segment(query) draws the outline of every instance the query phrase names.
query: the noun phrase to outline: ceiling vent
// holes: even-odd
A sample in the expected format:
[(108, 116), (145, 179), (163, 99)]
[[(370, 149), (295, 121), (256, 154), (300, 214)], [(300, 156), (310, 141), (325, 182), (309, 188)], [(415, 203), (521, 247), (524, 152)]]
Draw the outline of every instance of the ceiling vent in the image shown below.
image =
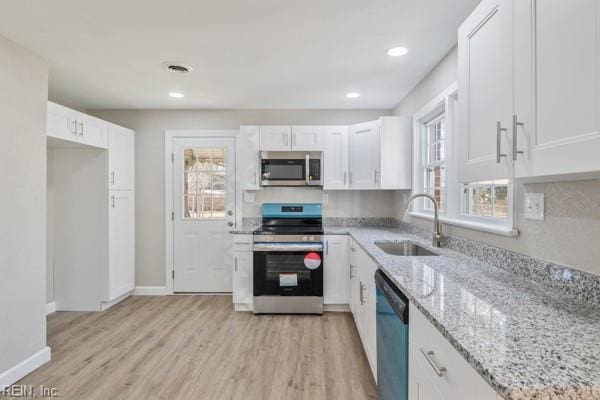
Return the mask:
[(179, 73), (187, 73), (192, 71), (193, 67), (192, 66), (180, 63), (170, 62), (165, 62), (161, 64), (164, 69), (170, 72)]

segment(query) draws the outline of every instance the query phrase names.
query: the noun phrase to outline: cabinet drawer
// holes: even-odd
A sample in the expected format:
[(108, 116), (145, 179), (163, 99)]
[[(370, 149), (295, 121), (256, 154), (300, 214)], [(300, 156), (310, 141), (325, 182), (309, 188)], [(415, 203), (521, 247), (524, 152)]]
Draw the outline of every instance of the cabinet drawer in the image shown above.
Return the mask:
[(253, 239), (252, 235), (244, 234), (233, 234), (233, 251), (236, 252), (252, 251)]
[[(410, 353), (409, 362), (409, 370), (422, 371), (421, 379), (436, 387), (431, 391), (443, 394), (442, 400), (496, 400), (496, 393), (453, 347), (447, 340), (426, 318), (415, 306), (411, 304), (409, 316), (409, 348)], [(421, 386), (425, 383), (418, 381), (419, 374), (411, 375), (409, 379), (409, 390), (411, 394), (410, 400), (417, 400), (421, 397), (418, 396), (419, 390), (415, 390), (415, 386)], [(440, 377), (434, 368), (440, 369), (446, 368)], [(428, 378), (423, 378), (424, 374)]]

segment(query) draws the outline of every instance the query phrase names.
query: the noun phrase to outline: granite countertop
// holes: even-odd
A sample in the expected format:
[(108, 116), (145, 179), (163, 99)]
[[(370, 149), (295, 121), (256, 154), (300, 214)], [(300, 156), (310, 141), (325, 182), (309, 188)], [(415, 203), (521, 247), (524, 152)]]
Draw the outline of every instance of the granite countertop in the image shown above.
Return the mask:
[[(447, 249), (432, 249), (429, 242), (398, 229), (358, 228), (349, 227), (334, 228), (328, 227), (326, 234), (350, 234), (397, 286), (496, 391), (507, 400), (600, 400), (600, 308), (571, 299), (563, 293), (527, 279)], [(407, 240), (418, 243), (437, 252), (440, 257), (402, 257), (387, 255), (373, 243), (386, 240), (392, 241)]]

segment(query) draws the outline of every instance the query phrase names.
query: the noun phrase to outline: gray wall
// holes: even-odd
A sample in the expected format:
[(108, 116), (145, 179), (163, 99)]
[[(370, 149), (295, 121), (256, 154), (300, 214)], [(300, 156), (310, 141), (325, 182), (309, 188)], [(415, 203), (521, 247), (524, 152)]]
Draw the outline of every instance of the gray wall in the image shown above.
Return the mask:
[(45, 348), (46, 344), (45, 289), (46, 186), (46, 138), (45, 134), (48, 68), (45, 62), (11, 42), (0, 36), (0, 172), (0, 184), (2, 188), (0, 199), (0, 374)]
[[(390, 110), (369, 110), (365, 111), (327, 110), (91, 110), (90, 113), (104, 119), (135, 130), (136, 134), (136, 286), (163, 286), (165, 282), (165, 234), (164, 217), (165, 213), (164, 162), (164, 136), (167, 129), (239, 129), (239, 125), (284, 124), (351, 124), (375, 119), (382, 115), (389, 115)], [(351, 193), (350, 194), (334, 193), (329, 195), (329, 203), (326, 207), (326, 213), (333, 216), (348, 215), (381, 216), (383, 214), (391, 215), (395, 209), (391, 206), (394, 193), (378, 192)], [(244, 204), (244, 213), (248, 216), (258, 216), (258, 204), (268, 201), (289, 200), (285, 190), (271, 189), (257, 192), (255, 204)], [(294, 200), (321, 201), (322, 191), (306, 189), (294, 192)]]
[[(600, 248), (597, 244), (600, 233), (600, 180), (587, 180), (589, 181), (525, 184), (516, 183), (517, 195), (517, 227), (521, 234), (517, 237), (506, 237), (458, 227), (445, 226), (445, 231), (449, 233), (558, 263), (565, 264), (584, 271), (600, 274)], [(395, 115), (411, 116), (449, 85), (457, 79), (457, 51), (455, 47), (426, 78), (409, 93), (394, 110)], [(525, 191), (546, 193), (546, 217), (544, 221), (532, 221), (523, 219), (523, 199)], [(403, 209), (402, 194), (397, 194), (397, 216), (400, 217)], [(411, 219), (419, 225), (430, 227), (433, 223), (416, 218)]]

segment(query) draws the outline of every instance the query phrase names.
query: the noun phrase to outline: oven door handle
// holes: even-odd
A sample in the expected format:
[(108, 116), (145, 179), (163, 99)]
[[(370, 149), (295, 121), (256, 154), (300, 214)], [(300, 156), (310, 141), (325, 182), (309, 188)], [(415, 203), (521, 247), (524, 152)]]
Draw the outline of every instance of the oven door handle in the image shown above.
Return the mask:
[(306, 251), (323, 252), (323, 244), (321, 243), (310, 244), (302, 243), (293, 244), (285, 243), (255, 243), (253, 247), (253, 251), (258, 252), (297, 252)]

